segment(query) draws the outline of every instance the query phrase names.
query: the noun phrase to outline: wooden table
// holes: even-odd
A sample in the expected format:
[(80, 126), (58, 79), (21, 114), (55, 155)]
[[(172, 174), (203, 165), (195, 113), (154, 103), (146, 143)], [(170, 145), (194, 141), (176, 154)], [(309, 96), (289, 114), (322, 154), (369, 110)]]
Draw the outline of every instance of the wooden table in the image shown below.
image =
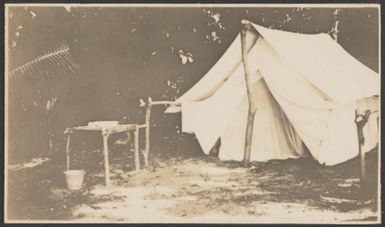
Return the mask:
[(66, 156), (67, 162), (67, 170), (69, 170), (70, 165), (70, 142), (71, 134), (75, 131), (100, 131), (103, 139), (103, 149), (105, 172), (105, 182), (107, 186), (110, 182), (109, 171), (108, 138), (111, 134), (125, 132), (129, 133), (132, 129), (134, 132), (135, 160), (135, 166), (136, 170), (140, 170), (139, 149), (139, 129), (145, 129), (145, 146), (142, 152), (144, 159), (144, 165), (148, 167), (148, 158), (150, 151), (150, 127), (151, 109), (153, 105), (175, 105), (179, 106), (181, 104), (176, 102), (168, 101), (153, 101), (149, 96), (147, 102), (141, 101), (140, 107), (146, 107), (145, 119), (145, 123), (140, 125), (136, 124), (120, 124), (116, 126), (106, 127), (86, 126), (82, 126), (67, 128), (64, 133), (67, 135)]
[[(116, 126), (103, 127), (95, 126), (82, 126), (67, 128), (64, 133), (67, 135), (66, 154), (66, 167), (68, 171), (70, 168), (70, 141), (72, 133), (76, 131), (88, 131), (101, 132), (103, 143), (104, 168), (105, 170), (105, 184), (108, 185), (110, 184), (109, 165), (109, 155), (108, 140), (109, 136), (115, 133), (120, 133), (125, 132), (128, 134), (132, 131), (134, 131), (134, 136), (135, 158), (135, 166), (136, 170), (140, 170), (139, 149), (139, 129), (145, 127), (144, 125), (130, 124), (120, 124)], [(144, 163), (149, 163), (146, 159)], [(147, 159), (147, 156), (144, 157)]]

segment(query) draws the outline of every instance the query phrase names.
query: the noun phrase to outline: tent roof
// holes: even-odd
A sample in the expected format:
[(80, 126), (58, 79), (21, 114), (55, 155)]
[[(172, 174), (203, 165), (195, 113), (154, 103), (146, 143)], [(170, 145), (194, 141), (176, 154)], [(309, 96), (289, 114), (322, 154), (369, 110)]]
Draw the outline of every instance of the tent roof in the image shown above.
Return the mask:
[(343, 103), (347, 103), (362, 98), (379, 94), (379, 78), (378, 74), (360, 62), (352, 56), (341, 46), (327, 34), (302, 34), (290, 32), (269, 29), (255, 24), (251, 24), (259, 33), (282, 57), (287, 62), (307, 80), (312, 83), (336, 102)]
[[(334, 101), (341, 104), (348, 103), (363, 98), (379, 94), (379, 75), (375, 72), (360, 62), (352, 56), (327, 34), (323, 33), (317, 34), (304, 34), (270, 29), (256, 24), (250, 23), (268, 44), (272, 46), (280, 56), (281, 59), (293, 67), (301, 76), (312, 84), (329, 98)], [(242, 62), (240, 34), (238, 35), (230, 46), (214, 66), (190, 89), (175, 101), (179, 103), (202, 100), (213, 94), (224, 82), (231, 71), (235, 69)], [(166, 110), (167, 113), (177, 112), (181, 110), (180, 108), (173, 106)]]

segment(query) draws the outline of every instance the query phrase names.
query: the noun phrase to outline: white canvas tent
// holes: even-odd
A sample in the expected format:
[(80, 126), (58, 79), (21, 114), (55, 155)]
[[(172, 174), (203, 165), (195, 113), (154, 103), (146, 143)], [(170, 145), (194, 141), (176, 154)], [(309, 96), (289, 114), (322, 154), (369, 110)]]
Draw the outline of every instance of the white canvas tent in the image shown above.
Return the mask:
[[(378, 142), (379, 75), (355, 59), (327, 34), (303, 34), (273, 30), (252, 23), (258, 37), (256, 43), (250, 48), (247, 56), (254, 94), (257, 99), (257, 111), (255, 116), (251, 149), (251, 161), (265, 161), (275, 159), (297, 158), (307, 154), (304, 150), (305, 146), (312, 157), (322, 164), (333, 165), (346, 161), (358, 155), (358, 139), (355, 121), (355, 111), (371, 110), (372, 114), (364, 128), (365, 142), (363, 148), (363, 153), (373, 149)], [(203, 150), (207, 154), (219, 138), (221, 138), (219, 158), (223, 160), (242, 160), (244, 153), (245, 135), (248, 111), (248, 98), (246, 92), (245, 78), (242, 62), (241, 39), (239, 34), (217, 63), (189, 90), (175, 101), (182, 105), (169, 107), (166, 112), (170, 113), (182, 111), (182, 131), (195, 134)]]

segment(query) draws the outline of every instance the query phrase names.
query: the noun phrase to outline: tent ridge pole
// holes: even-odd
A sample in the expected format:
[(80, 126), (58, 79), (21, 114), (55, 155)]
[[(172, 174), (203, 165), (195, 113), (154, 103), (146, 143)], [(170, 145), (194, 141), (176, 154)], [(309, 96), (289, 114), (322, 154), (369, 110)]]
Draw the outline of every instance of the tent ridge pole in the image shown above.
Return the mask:
[(246, 20), (242, 20), (241, 23), (243, 28), (241, 32), (242, 61), (244, 69), (247, 93), (249, 104), (249, 108), (248, 112), (246, 132), (244, 150), (244, 156), (243, 163), (244, 167), (248, 167), (250, 164), (251, 149), (252, 141), (253, 129), (255, 114), (257, 110), (256, 100), (252, 90), (251, 77), (249, 69), (247, 55), (249, 50), (255, 43), (259, 36), (255, 34), (249, 34), (253, 32), (252, 27), (250, 22)]

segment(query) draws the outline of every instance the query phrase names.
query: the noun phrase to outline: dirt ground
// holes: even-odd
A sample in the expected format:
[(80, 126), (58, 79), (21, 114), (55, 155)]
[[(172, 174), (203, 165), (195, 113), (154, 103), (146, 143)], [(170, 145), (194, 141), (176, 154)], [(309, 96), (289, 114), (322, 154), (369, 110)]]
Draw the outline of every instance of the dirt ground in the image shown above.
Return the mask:
[(37, 167), (9, 172), (7, 209), (9, 220), (46, 220), (50, 221), (63, 220), (71, 222), (138, 222), (237, 223), (306, 223), (310, 222), (323, 223), (334, 223), (358, 221), (376, 221), (378, 213), (377, 208), (377, 151), (371, 152), (367, 155), (368, 178), (364, 188), (359, 185), (359, 162), (357, 158), (340, 165), (330, 167), (322, 166), (309, 158), (261, 163), (255, 163), (249, 168), (244, 168), (237, 162), (223, 162), (213, 157), (202, 155), (187, 155), (152, 152), (150, 167), (134, 172), (133, 153), (122, 150), (111, 152), (111, 186), (104, 186), (103, 161), (100, 150), (78, 152), (72, 168), (83, 168), (87, 172), (83, 189), (76, 191), (67, 191), (63, 173), (65, 167), (63, 161), (49, 161)]

